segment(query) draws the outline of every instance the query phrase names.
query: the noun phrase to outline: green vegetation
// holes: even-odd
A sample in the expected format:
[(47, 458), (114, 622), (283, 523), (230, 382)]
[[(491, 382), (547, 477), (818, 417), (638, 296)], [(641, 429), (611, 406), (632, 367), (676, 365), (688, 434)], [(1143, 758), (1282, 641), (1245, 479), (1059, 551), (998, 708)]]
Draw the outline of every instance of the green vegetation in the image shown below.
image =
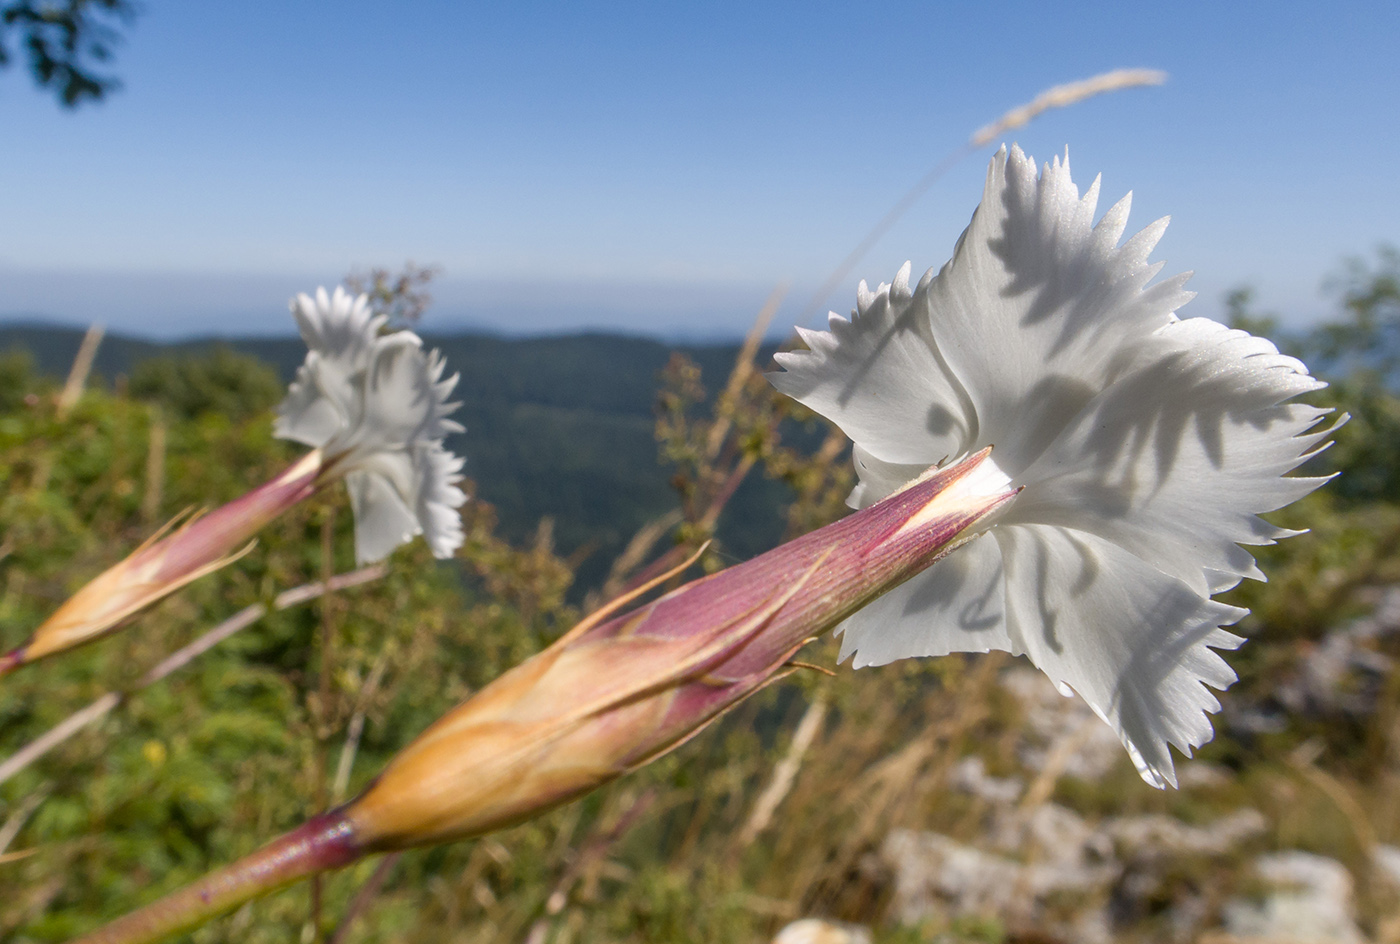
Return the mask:
[(271, 367), (248, 355), (238, 353), (225, 345), (216, 345), (209, 353), (193, 356), (166, 355), (142, 361), (134, 367), (128, 386), (128, 393), (132, 398), (159, 403), (173, 414), (185, 419), (195, 419), (205, 414), (221, 414), (236, 423), (273, 409), (285, 393), (285, 386)]
[[(1400, 840), (1400, 687), (1387, 659), (1400, 658), (1400, 626), (1352, 640), (1371, 659), (1346, 664), (1330, 690), (1301, 684), (1340, 628), (1400, 581), (1399, 404), (1385, 367), (1396, 319), (1393, 256), (1344, 287), (1344, 318), (1333, 331), (1295, 340), (1301, 351), (1341, 378), (1327, 395), (1355, 417), (1320, 463), (1346, 470), (1342, 481), (1281, 514), (1279, 523), (1312, 531), (1263, 552), (1270, 584), (1242, 586), (1233, 596), (1255, 609), (1244, 628), (1253, 640), (1230, 660), (1240, 670), (1197, 780), (1168, 793), (1143, 787), (1120, 748), (1108, 773), (1090, 776), (1029, 762), (1038, 710), (1016, 692), (1014, 660), (999, 655), (917, 660), (830, 677), (806, 670), (760, 694), (671, 756), (549, 816), (487, 838), (368, 863), (259, 901), (193, 934), (194, 942), (328, 940), (349, 913), (340, 942), (762, 942), (795, 917), (822, 915), (872, 926), (877, 942), (1050, 940), (1015, 914), (933, 914), (903, 925), (894, 916), (895, 878), (878, 852), (893, 829), (933, 830), (966, 843), (986, 840), (995, 821), (987, 799), (957, 786), (957, 763), (975, 756), (989, 775), (1027, 783), (1026, 815), (1056, 803), (1090, 822), (1148, 812), (1203, 826), (1245, 806), (1263, 813), (1264, 830), (1230, 853), (1174, 859), (1140, 895), (1126, 878), (1112, 890), (1115, 940), (1163, 940), (1188, 897), (1218, 911), (1226, 895), (1252, 893), (1247, 856), (1272, 849), (1304, 849), (1343, 861), (1355, 876), (1362, 925), (1380, 937), (1399, 902), (1370, 863), (1373, 844)], [(366, 783), (394, 752), (450, 706), (565, 631), (581, 613), (586, 590), (609, 596), (656, 558), (671, 559), (718, 530), (712, 569), (837, 516), (851, 479), (842, 439), (744, 373), (726, 387), (735, 347), (692, 348), (676, 354), (644, 340), (588, 336), (524, 341), (474, 337), (433, 339), (461, 374), (471, 482), (466, 544), (454, 562), (435, 563), (420, 542), (394, 554), (383, 578), (263, 617), (0, 785), (0, 941), (61, 941), (228, 862)], [(301, 357), (292, 342), (245, 342), (231, 350), (159, 352), (120, 342), (97, 365), (104, 377), (61, 419), (53, 405), (63, 358), (43, 350), (0, 357), (0, 645), (14, 645), (63, 598), (183, 508), (227, 501), (281, 470), (300, 450), (271, 438), (272, 377)], [(328, 492), (271, 526), (250, 555), (145, 613), (131, 630), (0, 681), (0, 760), (107, 691), (128, 691), (147, 668), (236, 611), (353, 564), (344, 494)], [(803, 717), (818, 703), (826, 712), (770, 822), (755, 812)], [(803, 657), (831, 667), (836, 643), (825, 639)], [(1052, 897), (1046, 907), (1067, 914), (1083, 902)], [(1323, 350), (1326, 337), (1361, 338)]]
[[(468, 430), (447, 444), (466, 458), (474, 496), (495, 506), (502, 536), (517, 544), (532, 541), (542, 517), (553, 519), (553, 540), (559, 554), (578, 563), (578, 588), (597, 586), (634, 532), (675, 504), (668, 470), (658, 461), (652, 407), (659, 377), (673, 349), (652, 340), (598, 334), (515, 340), (479, 335), (429, 336), (425, 343), (442, 349), (451, 370), (461, 375), (455, 398), (463, 401), (456, 417)], [(246, 355), (274, 369), (283, 384), (290, 381), (306, 350), (299, 338), (239, 339), (224, 345), (195, 341), (166, 347), (113, 335), (99, 346), (93, 370), (104, 382), (187, 415), (210, 404), (242, 417), (272, 406), (282, 394), (269, 391), (262, 373), (233, 355)], [(756, 475), (745, 480), (719, 527), (731, 558), (744, 559), (775, 545), (784, 532), (782, 487)], [(27, 350), (41, 374), (63, 378), (82, 340), (82, 331), (32, 326), (0, 327), (0, 350)], [(713, 381), (711, 395), (735, 362), (737, 344), (677, 347)], [(238, 387), (254, 399), (234, 405), (235, 398), (217, 389), (237, 377)], [(811, 447), (811, 435), (795, 429), (790, 433)]]

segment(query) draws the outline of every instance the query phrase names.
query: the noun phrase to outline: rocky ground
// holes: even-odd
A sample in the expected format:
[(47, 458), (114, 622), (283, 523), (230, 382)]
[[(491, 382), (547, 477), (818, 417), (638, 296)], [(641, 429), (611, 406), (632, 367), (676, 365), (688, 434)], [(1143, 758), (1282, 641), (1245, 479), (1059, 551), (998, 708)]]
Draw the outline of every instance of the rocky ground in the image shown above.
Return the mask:
[[(1057, 787), (1067, 778), (1093, 784), (1122, 762), (1122, 748), (1113, 733), (1077, 698), (1063, 698), (1039, 672), (1018, 666), (1005, 672), (1000, 683), (1021, 703), (1026, 721), (1015, 747), (1015, 764), (994, 776), (981, 756), (969, 754), (951, 772), (948, 785), (968, 802), (979, 827), (958, 834), (902, 829), (891, 831), (863, 865), (870, 881), (889, 889), (888, 923), (914, 933), (896, 940), (998, 940), (1100, 944), (1118, 941), (1204, 942), (1208, 944), (1355, 944), (1400, 941), (1400, 903), (1400, 849), (1357, 827), (1369, 850), (1361, 866), (1288, 846), (1267, 814), (1249, 803), (1222, 801), (1236, 773), (1224, 767), (1193, 759), (1178, 766), (1182, 792), (1216, 799), (1210, 815), (1192, 820), (1164, 813), (1102, 814), (1079, 812), (1056, 800)], [(1317, 643), (1267, 699), (1233, 704), (1221, 720), (1251, 734), (1281, 728), (1297, 717), (1368, 719), (1393, 667), (1377, 643), (1400, 629), (1400, 588), (1380, 594), (1372, 616), (1350, 623)], [(807, 918), (784, 927), (773, 944), (864, 944), (885, 939), (890, 931)], [(1366, 885), (1371, 914), (1360, 914), (1357, 887)], [(1358, 805), (1347, 814), (1365, 820), (1368, 812)], [(1338, 785), (1337, 803), (1346, 808), (1348, 794)], [(1318, 773), (1323, 788), (1336, 780)]]

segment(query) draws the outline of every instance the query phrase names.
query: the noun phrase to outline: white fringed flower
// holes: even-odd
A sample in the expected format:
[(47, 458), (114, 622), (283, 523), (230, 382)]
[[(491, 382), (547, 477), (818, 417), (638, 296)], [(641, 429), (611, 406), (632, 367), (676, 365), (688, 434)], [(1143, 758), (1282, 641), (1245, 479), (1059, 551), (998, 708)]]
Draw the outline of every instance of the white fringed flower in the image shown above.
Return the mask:
[(380, 560), (399, 545), (422, 533), (436, 557), (450, 557), (464, 539), (458, 511), (467, 497), (458, 487), (463, 460), (444, 449), (442, 439), (464, 427), (447, 418), (459, 404), (446, 402), (458, 380), (457, 374), (443, 380), (444, 362), (438, 351), (424, 353), (420, 339), (410, 330), (382, 333), (385, 317), (372, 315), (366, 296), (352, 297), (339, 286), (332, 295), (319, 288), (314, 298), (300, 293), (291, 307), (309, 351), (278, 411), (275, 434), (322, 450), (325, 468), (344, 475), (354, 512), (356, 556), (361, 563)]
[(993, 444), (995, 464), (1022, 493), (984, 534), (844, 622), (842, 658), (854, 653), (857, 667), (956, 651), (1002, 650), (1029, 656), (1065, 693), (1077, 692), (1118, 732), (1144, 779), (1157, 787), (1176, 782), (1168, 743), (1187, 753), (1213, 736), (1207, 715), (1220, 707), (1207, 685), (1222, 690), (1237, 678), (1215, 649), (1233, 649), (1243, 639), (1222, 629), (1246, 612), (1210, 599), (1245, 577), (1264, 579), (1246, 549), (1291, 534), (1256, 517), (1310, 493), (1326, 479), (1284, 476), (1320, 448), (1331, 430), (1319, 426), (1326, 410), (1289, 400), (1325, 385), (1267, 341), (1205, 319), (1179, 320), (1173, 312), (1191, 298), (1182, 275), (1149, 285), (1162, 266), (1146, 259), (1167, 226), (1161, 219), (1121, 244), (1130, 198), (1116, 204), (1094, 225), (1098, 180), (1082, 198), (1059, 159), (1037, 175), (1034, 161), (1015, 148), (992, 159), (982, 202), (944, 269), (909, 287), (909, 264), (872, 294), (862, 282), (852, 320), (832, 314), (829, 332), (801, 331), (810, 351), (779, 354), (774, 386), (834, 421), (853, 441), (859, 481), (848, 502), (862, 508), (900, 489), (928, 468)]

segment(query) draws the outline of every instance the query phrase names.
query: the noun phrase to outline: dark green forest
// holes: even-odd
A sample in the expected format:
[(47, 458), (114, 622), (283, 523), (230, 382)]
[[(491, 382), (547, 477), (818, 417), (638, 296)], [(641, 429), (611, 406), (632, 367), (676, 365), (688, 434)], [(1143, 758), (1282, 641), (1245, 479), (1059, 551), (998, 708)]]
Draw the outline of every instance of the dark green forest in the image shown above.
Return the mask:
[[(454, 398), (463, 404), (455, 416), (468, 430), (449, 439), (448, 446), (467, 459), (466, 474), (474, 481), (477, 496), (496, 507), (502, 536), (521, 543), (534, 535), (542, 518), (551, 518), (556, 549), (578, 564), (578, 587), (596, 586), (633, 532), (675, 504), (670, 471), (659, 461), (654, 426), (659, 381), (673, 354), (683, 355), (718, 385), (733, 367), (740, 344), (673, 346), (645, 338), (603, 334), (514, 339), (479, 334), (427, 335), (424, 344), (440, 349), (460, 379)], [(95, 384), (127, 390), (134, 399), (159, 403), (187, 420), (209, 412), (241, 419), (272, 410), (306, 353), (299, 337), (190, 341), (167, 345), (111, 334), (102, 340), (93, 364)], [(719, 532), (729, 560), (744, 559), (775, 545), (785, 531), (781, 508), (786, 499), (782, 485), (757, 475), (744, 481)], [(83, 330), (37, 325), (0, 325), (0, 348), (30, 357), (36, 371), (61, 383), (82, 341)], [(814, 435), (794, 426), (789, 433), (801, 442)], [(759, 352), (765, 363), (773, 345)]]

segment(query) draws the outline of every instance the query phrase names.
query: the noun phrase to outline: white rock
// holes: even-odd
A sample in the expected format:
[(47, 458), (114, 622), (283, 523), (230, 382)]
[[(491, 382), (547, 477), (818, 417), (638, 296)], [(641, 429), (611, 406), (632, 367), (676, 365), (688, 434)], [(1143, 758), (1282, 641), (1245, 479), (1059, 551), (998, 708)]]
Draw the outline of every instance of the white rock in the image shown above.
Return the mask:
[(861, 926), (832, 922), (815, 918), (806, 918), (790, 923), (778, 932), (771, 944), (871, 944), (872, 938), (869, 930)]
[(1199, 760), (1193, 760), (1179, 763), (1177, 768), (1179, 785), (1181, 789), (1203, 788), (1207, 789), (1221, 787), (1229, 783), (1233, 778), (1233, 774), (1223, 766)]
[(989, 776), (986, 771), (984, 762), (981, 757), (971, 756), (963, 759), (953, 768), (950, 779), (953, 786), (996, 805), (1008, 805), (1015, 802), (1020, 796), (1025, 784), (1018, 778), (1000, 778)]
[(1334, 860), (1300, 851), (1291, 851), (1259, 857), (1255, 864), (1255, 873), (1271, 890), (1263, 900), (1233, 899), (1223, 909), (1225, 930), (1236, 937), (1266, 940), (1274, 944), (1364, 944), (1365, 940), (1355, 922), (1352, 904), (1352, 878), (1344, 866)]
[(1018, 810), (1011, 811), (994, 824), (991, 830), (992, 844), (1001, 851), (1025, 856), (1040, 864), (1080, 871), (1103, 861), (1113, 854), (1113, 845), (1075, 812), (1058, 804), (1044, 803), (1028, 813)]
[(1400, 848), (1392, 845), (1378, 844), (1373, 851), (1373, 862), (1379, 873), (1395, 885), (1400, 888)]
[(891, 911), (900, 922), (914, 925), (931, 915), (948, 914), (955, 916), (997, 916), (1023, 920), (1033, 916), (1039, 902), (1052, 894), (1089, 892), (1109, 883), (1117, 872), (1117, 865), (1087, 866), (1077, 861), (1077, 851), (1060, 861), (1034, 861), (1027, 864), (970, 846), (937, 833), (895, 830), (886, 838), (879, 855), (896, 879)]
[(1002, 674), (1001, 682), (1021, 703), (1026, 715), (1023, 729), (1027, 736), (1018, 747), (1019, 760), (1029, 770), (1042, 771), (1055, 745), (1069, 741), (1075, 744), (1074, 752), (1065, 759), (1062, 774), (1089, 781), (1099, 779), (1123, 759), (1122, 746), (1112, 729), (1100, 721), (1082, 699), (1065, 697), (1043, 673), (1031, 667), (1015, 667)]
[(1245, 841), (1263, 833), (1268, 826), (1264, 816), (1256, 810), (1245, 808), (1233, 812), (1204, 827), (1190, 826), (1175, 818), (1161, 814), (1116, 818), (1105, 823), (1103, 830), (1120, 850), (1130, 853), (1148, 852), (1154, 854), (1199, 855), (1223, 854)]

